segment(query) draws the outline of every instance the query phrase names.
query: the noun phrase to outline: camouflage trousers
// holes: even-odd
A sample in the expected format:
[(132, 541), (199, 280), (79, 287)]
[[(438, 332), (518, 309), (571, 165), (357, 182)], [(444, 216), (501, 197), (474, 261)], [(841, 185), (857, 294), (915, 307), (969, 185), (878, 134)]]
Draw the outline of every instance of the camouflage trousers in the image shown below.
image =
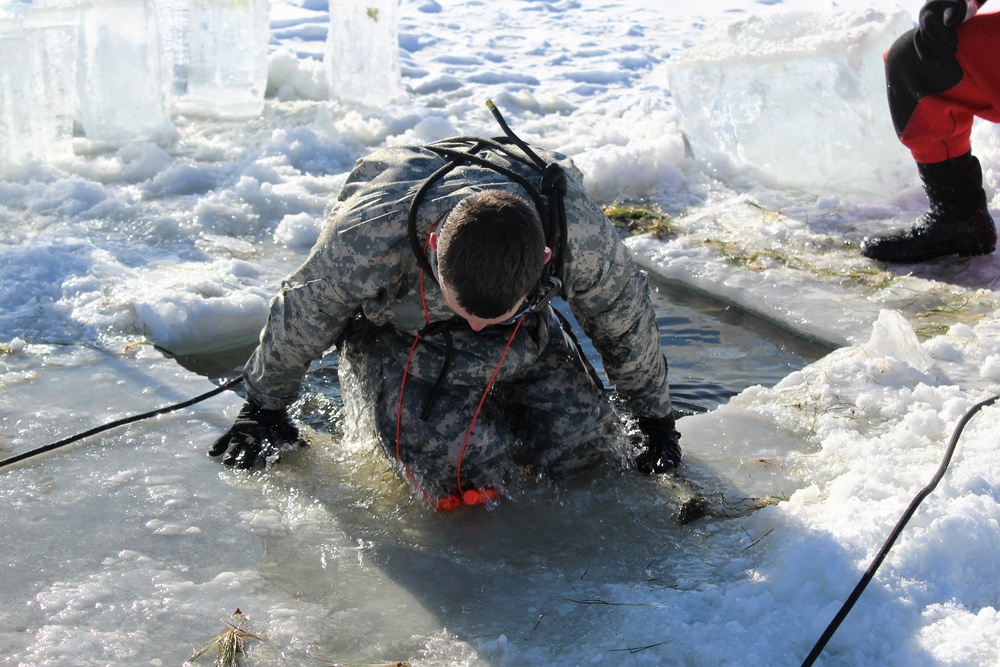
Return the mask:
[(337, 350), (346, 411), (361, 428), (371, 431), (387, 456), (403, 465), (405, 473), (429, 501), (473, 489), (504, 489), (514, 476), (541, 474), (554, 477), (595, 465), (622, 448), (624, 425), (608, 398), (605, 388), (596, 384), (572, 342), (568, 340), (556, 318), (550, 314), (549, 341), (536, 364), (515, 379), (494, 384), (483, 401), (484, 386), (461, 386), (445, 381), (437, 390), (428, 417), (420, 419), (435, 384), (408, 373), (401, 402), (400, 395), (408, 349), (383, 336), (349, 332)]

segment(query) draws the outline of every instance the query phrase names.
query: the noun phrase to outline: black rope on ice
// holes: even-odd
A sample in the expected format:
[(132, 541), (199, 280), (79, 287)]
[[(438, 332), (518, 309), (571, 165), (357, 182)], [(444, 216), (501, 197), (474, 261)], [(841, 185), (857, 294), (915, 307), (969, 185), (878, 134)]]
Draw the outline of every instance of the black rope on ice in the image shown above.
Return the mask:
[(123, 418), (64, 439), (8, 458), (0, 461), (0, 469), (30, 458), (62, 447), (113, 428), (179, 410), (190, 406), (219, 394), (236, 386), (243, 381), (244, 377), (240, 376), (210, 391), (183, 402), (167, 406), (141, 414)]
[(905, 526), (920, 504), (935, 488), (947, 470), (961, 434), (967, 424), (976, 413), (1000, 400), (1000, 396), (994, 396), (975, 405), (966, 413), (958, 423), (949, 443), (942, 461), (932, 480), (916, 495), (868, 568), (857, 585), (827, 628), (801, 666), (808, 667), (813, 664), (868, 585)]

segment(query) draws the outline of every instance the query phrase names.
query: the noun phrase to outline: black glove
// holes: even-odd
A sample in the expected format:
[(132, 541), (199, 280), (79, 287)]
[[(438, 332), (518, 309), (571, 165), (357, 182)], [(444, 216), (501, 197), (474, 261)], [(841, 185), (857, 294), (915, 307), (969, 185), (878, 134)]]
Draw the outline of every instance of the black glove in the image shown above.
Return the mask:
[(919, 15), (919, 26), (914, 37), (914, 43), (918, 56), (922, 59), (941, 57), (952, 57), (957, 53), (958, 37), (955, 29), (965, 21), (968, 7), (966, 0), (930, 0), (921, 9)]
[(675, 421), (672, 415), (660, 418), (638, 418), (638, 425), (643, 434), (647, 437), (647, 449), (636, 457), (636, 466), (639, 471), (648, 474), (664, 473), (675, 469), (681, 462), (680, 434), (675, 427)]
[(210, 456), (216, 457), (227, 453), (222, 463), (244, 469), (249, 469), (259, 462), (262, 466), (270, 458), (278, 456), (281, 444), (299, 442), (299, 434), (297, 428), (292, 424), (284, 410), (272, 410), (264, 409), (248, 398), (231, 428), (213, 444), (209, 452)]

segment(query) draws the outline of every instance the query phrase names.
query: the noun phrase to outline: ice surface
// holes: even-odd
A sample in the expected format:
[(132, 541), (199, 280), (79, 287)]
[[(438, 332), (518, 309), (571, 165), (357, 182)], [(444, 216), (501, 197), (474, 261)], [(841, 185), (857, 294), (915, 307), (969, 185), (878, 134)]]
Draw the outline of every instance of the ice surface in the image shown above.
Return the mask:
[(171, 126), (161, 66), (158, 22), (154, 3), (150, 0), (91, 0), (84, 8), (80, 37), (80, 52), (78, 64), (79, 120), (86, 138), (92, 142), (118, 144), (129, 141), (154, 139)]
[(394, 0), (349, 0), (332, 3), (330, 14), (330, 27), (327, 39), (325, 59), (331, 98), (351, 103), (380, 107), (396, 99), (400, 93), (400, 75), (398, 29), (398, 2)]
[[(4, 472), (0, 508), (5, 539), (20, 546), (6, 557), (0, 595), (21, 604), (0, 606), (0, 653), (24, 664), (140, 664), (140, 656), (154, 656), (165, 664), (180, 664), (197, 645), (218, 633), (218, 620), (239, 607), (260, 625), (270, 640), (257, 664), (309, 665), (320, 657), (379, 663), (416, 656), (435, 636), (437, 658), (416, 664), (488, 666), (508, 650), (498, 638), (500, 628), (513, 629), (519, 638), (536, 631), (539, 642), (528, 642), (529, 659), (509, 664), (579, 664), (580, 652), (571, 650), (569, 662), (561, 663), (551, 639), (567, 630), (576, 638), (620, 622), (601, 613), (589, 614), (586, 601), (617, 594), (608, 587), (625, 586), (630, 597), (742, 576), (738, 568), (719, 575), (719, 554), (673, 520), (659, 480), (609, 470), (558, 488), (541, 486), (499, 511), (439, 515), (410, 500), (408, 488), (365, 443), (335, 441), (330, 434), (306, 429), (311, 447), (290, 454), (266, 475), (230, 471), (204, 455), (209, 441), (226, 429), (241, 401), (229, 392), (187, 409), (117, 429)], [(86, 346), (18, 345), (0, 365), (0, 451), (5, 457), (123, 416), (122, 405), (132, 412), (173, 403), (208, 390), (209, 384), (145, 347), (122, 357)], [(645, 633), (625, 626), (601, 640), (601, 652), (620, 646), (619, 631), (638, 641)], [(457, 625), (484, 639), (475, 651), (448, 632)], [(16, 405), (36, 416), (28, 425), (8, 418)], [(742, 531), (733, 525), (706, 540), (737, 540)], [(287, 663), (272, 655), (273, 646), (284, 647)], [(70, 389), (58, 402), (50, 396)]]
[(683, 127), (696, 153), (723, 152), (762, 172), (763, 177), (777, 185), (815, 191), (881, 192), (896, 190), (903, 179), (912, 177), (912, 161), (897, 141), (890, 122), (886, 100), (882, 54), (900, 34), (913, 26), (906, 11), (793, 12), (767, 17), (753, 17), (710, 33), (702, 42), (672, 61), (669, 70), (670, 89), (681, 111)]

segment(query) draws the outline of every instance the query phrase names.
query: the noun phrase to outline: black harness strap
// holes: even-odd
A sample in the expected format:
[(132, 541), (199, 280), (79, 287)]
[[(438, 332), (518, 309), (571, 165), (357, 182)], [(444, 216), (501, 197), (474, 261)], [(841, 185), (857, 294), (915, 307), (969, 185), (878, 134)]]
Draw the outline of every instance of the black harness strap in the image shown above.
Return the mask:
[[(465, 162), (469, 154), (453, 151), (451, 160), (428, 177), (421, 185), (412, 199), (408, 212), (408, 236), (411, 249), (420, 267), (437, 283), (437, 279), (422, 246), (417, 227), (417, 218), (420, 206), (423, 202), (429, 189), (443, 177)], [(471, 139), (476, 142), (469, 148), (470, 153), (479, 151), (480, 139)]]
[(445, 339), (445, 355), (437, 378), (427, 397), (420, 415), (420, 421), (427, 421), (438, 394), (450, 370), (454, 354), (454, 345), (451, 330), (464, 325), (455, 318), (429, 324), (420, 331), (419, 336), (422, 337), (439, 334)]
[[(552, 188), (551, 183), (562, 183), (561, 193), (565, 193), (565, 177), (559, 165), (553, 163), (540, 167), (511, 151), (499, 141), (476, 137), (458, 137), (445, 141), (454, 142), (470, 142), (469, 148), (464, 151), (433, 144), (424, 147), (449, 161), (428, 177), (420, 186), (411, 202), (408, 213), (408, 232), (410, 245), (419, 265), (437, 281), (436, 277), (424, 252), (417, 227), (419, 209), (431, 187), (456, 168), (464, 164), (470, 164), (494, 171), (522, 187), (532, 200), (545, 227), (546, 242), (557, 256), (560, 268), (565, 226), (553, 224), (554, 216), (565, 216), (563, 203), (560, 196), (556, 207), (546, 206), (540, 194), (540, 190), (518, 173), (486, 158), (475, 154), (485, 148), (492, 148), (534, 169), (541, 177), (542, 192)], [(550, 275), (560, 275), (552, 271)]]
[[(449, 138), (437, 143), (428, 144), (424, 147), (448, 161), (423, 181), (411, 200), (407, 219), (409, 243), (419, 267), (437, 283), (437, 277), (424, 251), (417, 224), (420, 207), (432, 187), (455, 169), (463, 165), (471, 165), (493, 171), (521, 187), (531, 199), (543, 224), (547, 246), (552, 250), (553, 256), (544, 269), (539, 291), (546, 293), (546, 303), (561, 287), (566, 254), (567, 224), (564, 198), (567, 191), (566, 175), (561, 165), (544, 160), (511, 130), (492, 101), (487, 101), (487, 105), (506, 136), (494, 138), (465, 136)], [(441, 370), (421, 413), (422, 421), (428, 418), (436, 397), (450, 369), (453, 356), (452, 330), (468, 325), (457, 317), (443, 321), (427, 324), (418, 336), (443, 335), (445, 344), (445, 356)], [(540, 177), (537, 187), (521, 174), (505, 166), (478, 154), (485, 149), (490, 149), (532, 169)], [(590, 363), (586, 359), (579, 343), (570, 331), (570, 336), (592, 378), (600, 385), (600, 380)], [(465, 150), (447, 147), (444, 143), (468, 145)], [(558, 311), (554, 311), (559, 315), (564, 331), (569, 331), (568, 324)], [(510, 147), (514, 145), (523, 155)]]
[[(530, 158), (542, 175), (540, 192), (555, 201), (555, 206), (549, 206), (547, 217), (545, 211), (538, 208), (543, 220), (547, 220), (547, 238), (551, 249), (557, 254), (547, 267), (548, 275), (553, 275), (562, 280), (563, 275), (565, 248), (567, 237), (567, 224), (564, 199), (567, 190), (565, 174), (561, 166), (556, 163), (546, 163), (522, 140), (513, 132), (492, 100), (487, 100), (486, 105), (507, 137)], [(556, 232), (559, 236), (555, 237)]]

